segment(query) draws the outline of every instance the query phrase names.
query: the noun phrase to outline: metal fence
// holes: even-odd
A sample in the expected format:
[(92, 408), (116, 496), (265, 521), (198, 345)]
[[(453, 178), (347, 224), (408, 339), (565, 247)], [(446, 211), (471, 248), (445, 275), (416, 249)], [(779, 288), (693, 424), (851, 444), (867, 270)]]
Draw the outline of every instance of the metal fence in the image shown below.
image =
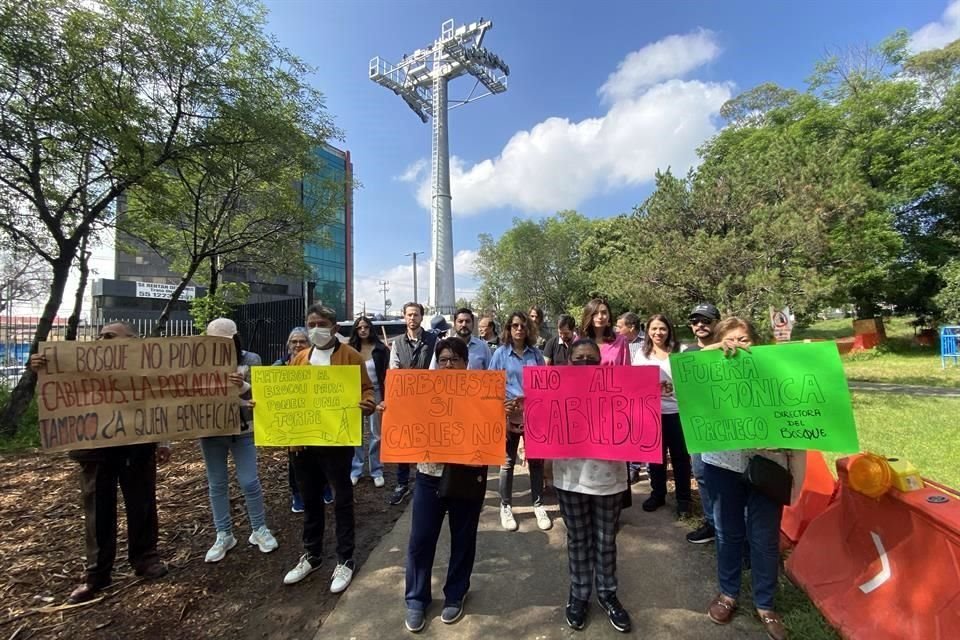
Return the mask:
[(230, 316), (236, 322), (241, 339), (246, 349), (260, 356), (263, 364), (268, 365), (287, 355), (286, 341), (292, 328), (304, 326), (304, 302), (302, 298), (240, 305)]

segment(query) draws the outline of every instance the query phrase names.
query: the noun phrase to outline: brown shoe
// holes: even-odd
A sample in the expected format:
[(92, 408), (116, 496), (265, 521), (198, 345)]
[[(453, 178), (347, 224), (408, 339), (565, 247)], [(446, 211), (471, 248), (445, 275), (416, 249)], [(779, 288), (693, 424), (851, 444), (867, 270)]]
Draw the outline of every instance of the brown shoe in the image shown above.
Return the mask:
[(168, 569), (164, 563), (157, 561), (141, 569), (136, 570), (135, 573), (138, 576), (148, 580), (158, 579), (168, 574)]
[(67, 604), (79, 604), (90, 601), (95, 598), (102, 588), (93, 584), (86, 583), (79, 586), (73, 590), (67, 599)]
[(711, 603), (708, 612), (709, 618), (715, 623), (721, 625), (728, 624), (732, 619), (736, 610), (737, 606), (736, 600), (722, 594), (718, 594)]
[(764, 626), (768, 636), (772, 640), (787, 640), (787, 632), (781, 616), (773, 611), (764, 611), (758, 610), (757, 612), (761, 622)]

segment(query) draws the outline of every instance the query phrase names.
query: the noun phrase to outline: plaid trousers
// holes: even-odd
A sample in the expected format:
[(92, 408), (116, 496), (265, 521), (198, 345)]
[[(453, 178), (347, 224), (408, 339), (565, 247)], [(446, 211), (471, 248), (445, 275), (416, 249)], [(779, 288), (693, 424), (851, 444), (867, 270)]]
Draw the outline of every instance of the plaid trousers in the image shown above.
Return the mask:
[(558, 502), (567, 533), (568, 560), (571, 585), (570, 594), (581, 600), (589, 600), (594, 579), (598, 594), (616, 593), (617, 588), (616, 567), (617, 556), (616, 531), (622, 504), (622, 492), (609, 495), (591, 495), (557, 489)]

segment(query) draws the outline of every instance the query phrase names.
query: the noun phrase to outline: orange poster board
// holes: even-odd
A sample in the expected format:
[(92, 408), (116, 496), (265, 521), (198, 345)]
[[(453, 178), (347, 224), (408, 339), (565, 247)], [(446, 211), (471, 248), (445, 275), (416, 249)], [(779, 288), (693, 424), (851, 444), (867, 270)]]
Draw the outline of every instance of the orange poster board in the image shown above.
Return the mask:
[(386, 409), (382, 417), (381, 440), (381, 461), (386, 462), (408, 462), (454, 463), (477, 465), (501, 465), (505, 457), (506, 422), (504, 407), (505, 395), (505, 373), (501, 371), (451, 370), (388, 370), (386, 378)]

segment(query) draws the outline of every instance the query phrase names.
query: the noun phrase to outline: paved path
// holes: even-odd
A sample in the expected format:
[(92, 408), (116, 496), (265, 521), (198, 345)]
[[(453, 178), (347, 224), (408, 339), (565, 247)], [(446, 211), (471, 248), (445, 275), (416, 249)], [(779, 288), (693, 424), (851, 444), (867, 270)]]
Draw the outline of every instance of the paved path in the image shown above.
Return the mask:
[[(673, 518), (670, 504), (653, 514), (643, 512), (639, 504), (649, 490), (646, 482), (634, 486), (634, 506), (624, 512), (624, 526), (618, 537), (619, 559), (619, 597), (633, 617), (634, 632), (628, 637), (612, 629), (596, 602), (592, 602), (586, 630), (578, 633), (568, 628), (562, 615), (568, 588), (564, 527), (551, 492), (547, 505), (556, 525), (548, 532), (538, 530), (530, 507), (516, 507), (519, 532), (503, 532), (499, 523), (496, 476), (492, 473), (478, 534), (478, 553), (464, 619), (449, 627), (438, 620), (442, 603), (442, 584), (449, 552), (449, 535), (446, 527), (441, 537), (433, 574), (433, 603), (427, 613), (427, 627), (417, 636), (404, 630), (404, 563), (412, 512), (410, 508), (373, 551), (318, 632), (316, 639), (440, 638), (450, 640), (505, 638), (543, 640), (561, 638), (585, 640), (639, 637), (650, 640), (759, 640), (767, 637), (754, 617), (741, 612), (730, 626), (719, 627), (710, 622), (704, 612), (716, 590), (714, 545), (691, 545), (683, 539), (688, 529)], [(517, 474), (515, 505), (529, 504), (528, 476)]]
[(901, 384), (887, 383), (881, 383), (851, 380), (847, 382), (851, 390), (876, 392), (882, 392), (918, 396), (951, 397), (960, 397), (960, 388), (939, 387)]

